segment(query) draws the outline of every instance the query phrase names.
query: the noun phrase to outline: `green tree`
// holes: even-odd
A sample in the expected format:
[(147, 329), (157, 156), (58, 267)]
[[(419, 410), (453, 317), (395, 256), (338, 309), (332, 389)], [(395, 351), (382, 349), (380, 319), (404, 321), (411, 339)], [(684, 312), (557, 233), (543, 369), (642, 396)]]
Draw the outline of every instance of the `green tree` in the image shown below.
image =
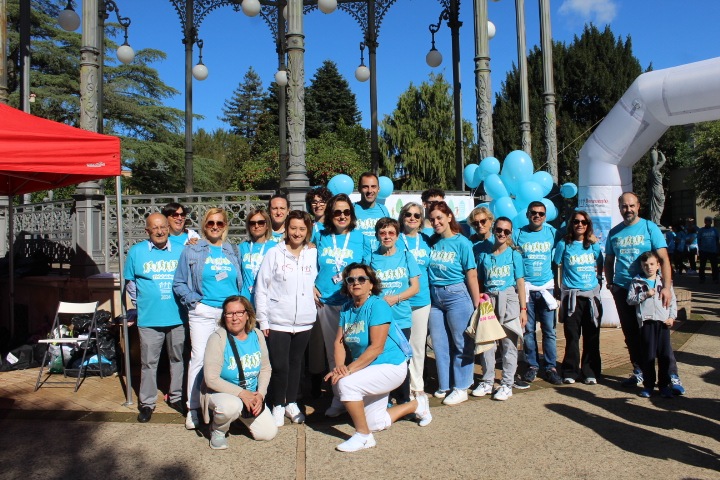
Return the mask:
[(245, 74), (242, 81), (233, 93), (231, 98), (225, 101), (222, 109), (223, 115), (220, 120), (229, 124), (233, 133), (248, 139), (256, 137), (260, 116), (263, 112), (264, 101), (266, 94), (260, 77), (251, 66)]
[(689, 144), (691, 148), (689, 152), (694, 166), (694, 171), (691, 177), (692, 185), (702, 206), (720, 212), (720, 184), (718, 180), (720, 176), (720, 121), (699, 123), (694, 126)]
[(338, 130), (338, 126), (341, 120), (347, 126), (359, 123), (361, 118), (357, 105), (355, 96), (350, 89), (348, 81), (339, 73), (336, 63), (326, 59), (322, 65), (315, 73), (305, 93), (306, 125), (306, 138), (318, 138), (323, 132), (334, 132)]
[[(393, 176), (396, 164), (402, 162), (410, 178), (402, 185), (403, 189), (411, 190), (424, 189), (430, 186), (447, 189), (453, 189), (456, 171), (453, 159), (455, 154), (454, 141), (453, 103), (450, 85), (441, 74), (430, 74), (428, 81), (416, 86), (412, 84), (399, 98), (396, 108), (391, 115), (386, 115), (381, 123), (381, 135), (384, 143), (383, 170), (386, 175)], [(463, 140), (465, 158), (470, 159), (473, 146), (473, 126), (463, 119)]]

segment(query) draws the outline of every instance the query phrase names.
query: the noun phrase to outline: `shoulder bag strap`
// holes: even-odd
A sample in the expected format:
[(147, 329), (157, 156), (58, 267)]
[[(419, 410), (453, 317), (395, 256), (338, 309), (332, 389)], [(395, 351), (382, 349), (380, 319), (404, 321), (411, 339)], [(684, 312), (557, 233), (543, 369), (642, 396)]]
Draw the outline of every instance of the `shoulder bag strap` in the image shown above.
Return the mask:
[(227, 339), (230, 344), (236, 363), (238, 370), (239, 385), (241, 388), (245, 388), (245, 378), (242, 364), (237, 348), (230, 332), (226, 330), (227, 334)]

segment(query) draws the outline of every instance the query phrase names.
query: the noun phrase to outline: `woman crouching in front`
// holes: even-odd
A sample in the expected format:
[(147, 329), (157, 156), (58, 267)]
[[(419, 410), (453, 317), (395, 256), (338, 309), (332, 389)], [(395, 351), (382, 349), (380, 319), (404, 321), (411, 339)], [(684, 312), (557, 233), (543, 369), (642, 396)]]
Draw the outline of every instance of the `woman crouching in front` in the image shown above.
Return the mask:
[(209, 337), (204, 357), (204, 382), (201, 401), (205, 423), (209, 423), (209, 411), (213, 412), (210, 445), (211, 449), (227, 449), (226, 434), (232, 422), (239, 418), (247, 427), (255, 440), (272, 440), (276, 435), (278, 430), (269, 411), (265, 407), (264, 401), (271, 375), (271, 367), (263, 334), (255, 328), (256, 322), (255, 313), (249, 300), (241, 296), (230, 296), (223, 303), (219, 328)]
[[(325, 377), (338, 387), (340, 398), (352, 419), (356, 432), (350, 439), (337, 446), (338, 451), (351, 452), (376, 446), (372, 432), (388, 429), (395, 420), (415, 412), (421, 420), (430, 416), (427, 397), (421, 396), (407, 403), (387, 409), (389, 393), (401, 385), (407, 374), (406, 358), (400, 346), (401, 341), (406, 341), (404, 336), (393, 333), (400, 330), (390, 325), (393, 321), (390, 306), (380, 297), (381, 285), (371, 267), (358, 263), (352, 263), (345, 268), (342, 275), (343, 280), (341, 292), (351, 298), (342, 308), (334, 348), (336, 367)], [(345, 345), (349, 350), (353, 360), (347, 366)]]

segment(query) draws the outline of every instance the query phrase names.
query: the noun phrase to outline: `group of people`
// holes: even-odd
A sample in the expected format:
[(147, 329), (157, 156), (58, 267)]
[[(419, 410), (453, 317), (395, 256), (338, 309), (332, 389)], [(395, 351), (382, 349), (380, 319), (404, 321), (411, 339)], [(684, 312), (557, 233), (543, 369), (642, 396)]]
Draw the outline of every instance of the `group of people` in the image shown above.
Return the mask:
[[(669, 261), (665, 241), (657, 226), (638, 217), (637, 196), (627, 192), (618, 201), (625, 220), (610, 232), (604, 258), (587, 212), (574, 211), (562, 236), (545, 221), (545, 204), (534, 201), (527, 206), (528, 224), (516, 229), (507, 217), (494, 218), (488, 208), (476, 207), (466, 219), (473, 232), (467, 237), (440, 189), (423, 191), (421, 203), (407, 202), (394, 220), (378, 201), (378, 176), (368, 172), (359, 177), (360, 201), (354, 204), (346, 194), (334, 195), (324, 187), (312, 189), (306, 196), (307, 212), (292, 210), (286, 197), (274, 194), (266, 209), (252, 210), (245, 218), (248, 238), (237, 247), (227, 241), (228, 217), (224, 209), (208, 209), (201, 222), (202, 235), (185, 229), (186, 209), (177, 203), (147, 217), (148, 240), (130, 248), (125, 271), (129, 296), (136, 305), (141, 347), (140, 423), (150, 421), (157, 397), (157, 365), (163, 343), (167, 346), (172, 374), (167, 404), (186, 415), (186, 428), (193, 429), (211, 421), (210, 448), (226, 449), (229, 424), (240, 418), (255, 439), (272, 439), (287, 418), (295, 424), (306, 420), (297, 399), (306, 350), (314, 395), (326, 380), (334, 396), (325, 416), (334, 417), (348, 412), (357, 431), (336, 449), (351, 452), (375, 446), (373, 433), (388, 428), (395, 420), (413, 415), (422, 427), (432, 422), (424, 380), (425, 351), (429, 341), (434, 352), (439, 388), (432, 394), (448, 406), (463, 403), (469, 394), (507, 401), (515, 388), (528, 388), (539, 374), (552, 384), (583, 382), (596, 385), (601, 374), (599, 325), (602, 314), (600, 295), (603, 267), (613, 292), (634, 370), (626, 386), (643, 384), (648, 397), (657, 383), (662, 395), (684, 392), (669, 343), (669, 328), (675, 316)], [(464, 333), (479, 303), (489, 301), (505, 336), (479, 356), (483, 378), (474, 382), (475, 339)], [(561, 364), (557, 364), (555, 326), (560, 301), (567, 347)], [(191, 356), (187, 374), (186, 406), (182, 403), (183, 347), (186, 325), (189, 329)], [(517, 376), (520, 340), (529, 367)], [(502, 359), (502, 375), (496, 387), (495, 365), (498, 348)], [(542, 359), (534, 333), (538, 324), (542, 331)], [(661, 359), (657, 382), (652, 366), (656, 358)]]
[[(695, 224), (694, 219), (691, 218), (684, 222), (679, 222), (665, 231), (668, 254), (674, 269), (674, 274), (681, 274), (685, 271), (690, 274), (698, 274), (700, 283), (704, 283), (706, 279), (706, 267), (709, 262), (713, 281), (716, 285), (720, 280), (720, 274), (718, 266), (718, 253), (720, 249), (720, 236), (717, 229), (713, 225), (713, 220), (712, 216), (705, 216), (704, 221), (704, 227), (698, 228)], [(687, 260), (688, 266), (684, 265)]]

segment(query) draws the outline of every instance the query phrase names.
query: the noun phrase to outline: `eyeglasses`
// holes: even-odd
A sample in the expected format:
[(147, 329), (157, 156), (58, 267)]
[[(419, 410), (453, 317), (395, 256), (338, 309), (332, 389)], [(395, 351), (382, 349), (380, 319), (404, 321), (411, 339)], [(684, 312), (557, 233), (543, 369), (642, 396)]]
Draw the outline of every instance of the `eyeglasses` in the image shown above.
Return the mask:
[(575, 225), (582, 224), (580, 225), (586, 226), (588, 225), (588, 221), (579, 219), (573, 219), (572, 223)]
[(341, 216), (350, 217), (352, 212), (351, 211), (350, 209), (346, 209), (344, 210), (334, 210), (333, 212), (333, 216), (336, 217), (336, 218)]
[(502, 234), (506, 235), (504, 236), (509, 236), (512, 232), (511, 230), (505, 229), (503, 229), (498, 227), (496, 228), (495, 229), (495, 233), (499, 235)]
[(543, 217), (546, 215), (546, 212), (538, 211), (530, 211), (529, 210), (528, 215), (532, 217), (536, 216)]
[(419, 213), (405, 212), (404, 215), (405, 218), (409, 218), (412, 217), (419, 220), (421, 218), (421, 214)]
[(241, 310), (243, 311), (227, 312), (223, 315), (229, 319), (235, 318), (239, 318), (247, 314), (247, 310)]
[(250, 228), (258, 226), (262, 227), (266, 226), (267, 223), (266, 220), (259, 220), (257, 221), (248, 221), (247, 224)]
[(479, 225), (485, 225), (488, 221), (487, 217), (478, 221), (475, 221), (471, 222), (471, 224), (475, 229), (479, 228)]
[(206, 227), (212, 228), (216, 226), (221, 229), (225, 227), (225, 222), (221, 221), (216, 221), (210, 220), (205, 223)]
[(348, 285), (352, 285), (356, 283), (358, 283), (361, 285), (365, 284), (369, 279), (369, 277), (365, 276), (352, 277), (351, 275), (351, 277), (347, 277), (345, 280)]
[(326, 201), (322, 200), (318, 201), (313, 201), (309, 204), (312, 206), (325, 205), (326, 203)]
[(186, 218), (187, 214), (183, 212), (183, 213), (174, 212), (169, 215), (168, 216), (172, 218)]

